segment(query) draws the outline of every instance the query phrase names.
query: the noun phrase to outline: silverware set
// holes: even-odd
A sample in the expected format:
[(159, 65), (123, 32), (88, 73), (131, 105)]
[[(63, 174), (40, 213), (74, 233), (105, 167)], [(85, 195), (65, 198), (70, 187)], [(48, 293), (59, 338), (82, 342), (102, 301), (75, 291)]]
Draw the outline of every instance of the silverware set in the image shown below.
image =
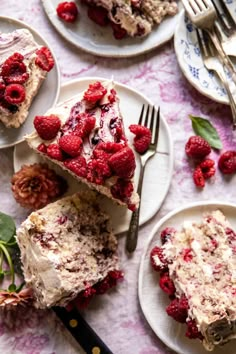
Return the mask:
[(223, 0), (182, 0), (184, 7), (189, 18), (197, 30), (197, 36), (200, 50), (204, 64), (207, 69), (215, 72), (221, 81), (228, 95), (233, 119), (233, 129), (236, 129), (236, 96), (234, 90), (236, 93), (236, 71), (230, 56), (236, 56), (236, 19), (234, 19), (227, 6)]

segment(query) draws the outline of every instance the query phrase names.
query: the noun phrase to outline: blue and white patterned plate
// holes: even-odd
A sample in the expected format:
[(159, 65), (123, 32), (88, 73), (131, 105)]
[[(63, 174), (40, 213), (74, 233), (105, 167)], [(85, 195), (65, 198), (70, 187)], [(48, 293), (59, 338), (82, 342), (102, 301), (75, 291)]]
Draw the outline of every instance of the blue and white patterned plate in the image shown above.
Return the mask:
[[(197, 39), (196, 32), (194, 27), (185, 14), (184, 10), (180, 16), (179, 21), (176, 27), (174, 37), (174, 41), (175, 51), (179, 65), (182, 71), (186, 78), (199, 92), (215, 101), (226, 104), (230, 104), (228, 98), (226, 91), (218, 78), (214, 73), (207, 70), (204, 66), (199, 47)], [(227, 2), (233, 13), (236, 13), (236, 1), (231, 1), (231, 0)], [(235, 58), (231, 60), (236, 64), (236, 60)]]

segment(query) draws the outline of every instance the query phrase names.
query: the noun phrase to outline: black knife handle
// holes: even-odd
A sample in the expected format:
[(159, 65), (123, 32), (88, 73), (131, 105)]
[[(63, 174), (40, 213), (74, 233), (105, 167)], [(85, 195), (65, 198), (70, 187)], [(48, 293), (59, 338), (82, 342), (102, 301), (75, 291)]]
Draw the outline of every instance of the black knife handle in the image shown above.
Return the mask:
[(87, 354), (113, 354), (112, 352), (106, 345), (102, 340), (89, 325), (81, 315), (77, 309), (75, 308), (69, 311), (62, 307), (54, 307), (53, 309), (56, 314), (60, 319), (65, 326), (77, 341), (86, 353)]

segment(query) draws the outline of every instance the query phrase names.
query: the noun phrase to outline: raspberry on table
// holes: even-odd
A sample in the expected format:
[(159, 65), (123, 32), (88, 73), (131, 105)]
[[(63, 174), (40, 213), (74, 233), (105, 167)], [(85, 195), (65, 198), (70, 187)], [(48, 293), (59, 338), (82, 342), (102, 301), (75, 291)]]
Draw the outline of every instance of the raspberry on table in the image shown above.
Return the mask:
[(194, 171), (193, 174), (193, 178), (194, 182), (197, 187), (204, 188), (205, 184), (205, 180), (202, 170), (199, 166), (197, 166)]
[(89, 6), (88, 9), (87, 14), (89, 18), (97, 24), (103, 27), (107, 26), (109, 23), (108, 12), (105, 8), (98, 6)]
[(169, 275), (168, 271), (164, 271), (160, 276), (159, 284), (161, 289), (170, 296), (176, 295), (175, 294), (176, 290), (173, 282)]
[(60, 18), (66, 22), (70, 23), (75, 22), (78, 16), (78, 10), (76, 5), (75, 2), (71, 1), (73, 2), (63, 2), (59, 3), (56, 9), (57, 14), (59, 18)]
[(236, 151), (225, 151), (220, 157), (218, 162), (218, 166), (220, 170), (223, 174), (232, 174), (236, 172)]
[(168, 263), (168, 262), (164, 254), (163, 253), (163, 248), (161, 247), (155, 246), (151, 251), (150, 255), (150, 259), (151, 263), (152, 266), (155, 271), (162, 271), (167, 269)]
[(152, 137), (150, 129), (140, 125), (134, 124), (129, 126), (129, 130), (133, 133), (135, 134), (134, 143), (135, 150), (139, 153), (142, 154), (148, 149), (151, 142), (151, 137)]
[(215, 175), (216, 170), (214, 166), (215, 164), (215, 162), (211, 159), (207, 159), (203, 161), (199, 164), (199, 166), (202, 171), (204, 179), (208, 179)]
[(87, 165), (86, 160), (84, 157), (80, 156), (77, 157), (72, 159), (68, 159), (64, 161), (64, 164), (66, 168), (67, 168), (77, 175), (84, 178), (87, 176)]
[(54, 66), (54, 59), (50, 50), (46, 47), (42, 47), (36, 51), (36, 54), (37, 56), (35, 60), (35, 64), (39, 66), (42, 70), (49, 72)]
[(104, 97), (104, 96), (107, 92), (107, 91), (101, 83), (102, 82), (97, 81), (96, 83), (90, 84), (87, 90), (84, 94), (84, 99), (89, 102), (91, 103), (95, 103), (99, 100)]
[(51, 144), (47, 146), (47, 155), (53, 159), (60, 161), (63, 161), (64, 159), (63, 153), (62, 152), (58, 144)]
[(20, 84), (10, 84), (6, 86), (4, 94), (4, 99), (10, 104), (18, 104), (22, 103), (25, 99), (25, 87)]
[(136, 165), (135, 161), (135, 157), (133, 151), (128, 147), (124, 147), (123, 149), (118, 151), (111, 156), (108, 161), (108, 163), (113, 171), (114, 171), (116, 175), (122, 178), (129, 178), (133, 177)]
[(81, 138), (75, 135), (69, 134), (65, 135), (63, 135), (59, 140), (59, 145), (62, 150), (70, 156), (73, 157), (75, 157), (81, 154), (83, 141), (82, 140)]
[(201, 159), (207, 156), (211, 152), (211, 148), (209, 144), (206, 140), (199, 136), (191, 136), (185, 146), (185, 151), (188, 157), (189, 157), (197, 159)]
[(166, 308), (166, 310), (167, 314), (173, 318), (178, 322), (183, 323), (185, 323), (188, 316), (188, 311), (189, 305), (188, 307), (188, 302), (185, 296), (182, 296), (180, 299), (176, 298), (173, 300), (171, 302)]
[(50, 115), (48, 116), (36, 116), (34, 119), (34, 126), (37, 132), (41, 139), (46, 140), (50, 140), (54, 139), (59, 131), (61, 126), (61, 123), (60, 118), (54, 115)]

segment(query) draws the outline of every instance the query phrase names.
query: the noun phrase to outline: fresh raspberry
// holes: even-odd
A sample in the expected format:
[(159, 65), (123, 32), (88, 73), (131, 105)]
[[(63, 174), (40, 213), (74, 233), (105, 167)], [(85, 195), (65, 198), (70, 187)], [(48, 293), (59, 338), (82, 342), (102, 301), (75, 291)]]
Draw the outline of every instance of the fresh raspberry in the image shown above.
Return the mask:
[(148, 148), (151, 142), (151, 133), (150, 129), (140, 125), (139, 125), (134, 124), (129, 126), (129, 130), (133, 133), (135, 134), (134, 142), (134, 146), (136, 151), (141, 154), (145, 152)]
[(191, 262), (193, 257), (193, 254), (191, 249), (189, 248), (185, 248), (181, 253), (182, 256), (184, 261), (187, 262)]
[(96, 291), (97, 294), (101, 295), (107, 292), (110, 288), (109, 280), (108, 277), (105, 277), (103, 280), (94, 285), (94, 287)]
[(133, 192), (134, 188), (133, 189), (133, 184), (129, 181), (119, 178), (116, 182), (111, 188), (111, 193), (113, 197), (122, 201), (123, 202), (128, 202)]
[(115, 39), (120, 40), (124, 38), (127, 34), (127, 31), (121, 27), (122, 26), (113, 22), (112, 22), (110, 23), (113, 31), (113, 35)]
[(0, 102), (4, 97), (4, 96), (6, 85), (4, 83), (0, 82)]
[(10, 58), (14, 58), (14, 54), (12, 57), (8, 58), (2, 66), (1, 76), (2, 76), (4, 81), (8, 84), (12, 83), (23, 84), (28, 80), (29, 76), (25, 64), (21, 61), (17, 61), (13, 59)]
[(49, 72), (54, 66), (54, 59), (50, 50), (46, 47), (42, 47), (36, 51), (36, 54), (37, 56), (35, 60), (36, 65), (37, 65), (43, 70)]
[(87, 176), (87, 167), (86, 160), (84, 157), (80, 156), (77, 157), (72, 159), (68, 159), (65, 161), (64, 162), (65, 167), (67, 168), (77, 175), (84, 178)]
[(61, 124), (60, 120), (57, 116), (53, 115), (48, 115), (50, 116), (36, 116), (34, 119), (34, 126), (37, 132), (41, 139), (46, 140), (51, 140), (55, 138), (61, 126)]
[(61, 2), (63, 3), (59, 3), (56, 9), (58, 17), (69, 23), (75, 22), (78, 16), (78, 10), (76, 4), (73, 2)]
[(114, 103), (116, 100), (116, 91), (113, 89), (111, 89), (109, 96), (108, 94), (108, 99), (110, 103)]
[(93, 155), (94, 159), (99, 160), (105, 161), (108, 160), (111, 155), (111, 154), (108, 153), (103, 150), (101, 150), (97, 148), (96, 147), (93, 151)]
[(181, 323), (185, 323), (188, 315), (188, 311), (189, 305), (188, 307), (188, 302), (185, 296), (182, 296), (180, 299), (176, 298), (173, 300), (171, 302), (166, 308), (166, 313), (177, 321)]
[(8, 85), (7, 85), (5, 90), (4, 97), (7, 102), (14, 105), (14, 104), (18, 104), (22, 103), (25, 99), (25, 87), (19, 84), (10, 84)]
[(22, 62), (24, 60), (24, 56), (21, 54), (17, 52), (14, 53), (9, 57), (8, 58), (5, 62), (11, 62), (15, 61)]
[(188, 156), (192, 158), (199, 159), (201, 159), (207, 156), (211, 152), (211, 148), (209, 144), (206, 140), (199, 136), (191, 136), (185, 146), (185, 151), (187, 155)]
[(197, 166), (194, 171), (193, 174), (193, 179), (196, 186), (199, 187), (204, 188), (205, 185), (205, 181), (202, 170), (201, 169), (199, 166)]
[(160, 236), (162, 244), (165, 244), (172, 236), (173, 235), (177, 232), (176, 231), (174, 228), (170, 227), (166, 227), (164, 230), (163, 229)]
[(115, 153), (109, 158), (108, 162), (111, 168), (115, 173), (118, 176), (122, 178), (129, 178), (133, 177), (136, 165), (135, 161), (135, 157), (133, 151), (128, 147), (124, 147), (123, 149)]
[(236, 172), (236, 151), (225, 151), (220, 157), (218, 162), (218, 166), (221, 172), (225, 174), (232, 174)]
[(106, 277), (101, 281), (94, 285), (94, 287), (96, 291), (97, 294), (103, 294), (109, 290), (111, 288), (117, 285), (117, 282), (123, 279), (124, 275), (122, 271), (114, 270), (115, 271), (110, 271)]
[(161, 289), (170, 296), (173, 296), (175, 294), (176, 290), (173, 282), (170, 277), (168, 272), (163, 272), (160, 277), (159, 284)]
[(58, 144), (51, 144), (47, 146), (47, 155), (53, 159), (60, 161), (63, 161), (64, 159), (63, 153), (62, 152)]
[(112, 174), (112, 172), (106, 161), (102, 160), (90, 160), (88, 164), (88, 171), (87, 178), (90, 182), (98, 184), (103, 184), (106, 178), (110, 177)]
[(81, 113), (76, 117), (77, 123), (77, 124), (74, 130), (74, 133), (82, 138), (88, 136), (93, 129), (95, 125), (96, 121), (95, 117), (85, 113)]
[(124, 273), (122, 271), (118, 270), (112, 270), (114, 271), (110, 271), (108, 274), (110, 287), (112, 287), (116, 286), (118, 281), (122, 280), (124, 277)]
[(102, 7), (98, 6), (89, 6), (87, 13), (88, 17), (97, 24), (103, 27), (107, 26), (109, 22), (108, 13), (108, 11)]
[(196, 323), (196, 321), (194, 320), (189, 320), (186, 322), (187, 326), (187, 330), (185, 334), (186, 336), (187, 337), (191, 339), (201, 339), (201, 340), (203, 339), (203, 335), (201, 333), (198, 329)]
[(59, 144), (60, 148), (70, 156), (73, 157), (75, 157), (81, 154), (83, 141), (82, 140), (80, 137), (70, 134), (66, 134), (68, 135), (63, 135), (59, 140)]
[(98, 81), (94, 83), (89, 85), (89, 87), (85, 93), (84, 94), (84, 99), (89, 102), (94, 103), (95, 103), (99, 100), (104, 97), (104, 96), (107, 92), (107, 91), (99, 81)]
[(89, 304), (91, 300), (94, 296), (96, 293), (96, 289), (95, 291), (94, 287), (89, 287), (80, 293), (78, 295), (74, 301), (75, 305), (80, 309), (82, 309), (86, 308)]
[(207, 159), (203, 161), (199, 164), (199, 166), (202, 171), (204, 179), (206, 179), (210, 178), (214, 175), (216, 171), (215, 166), (214, 168), (215, 162), (211, 159)]
[(167, 266), (168, 266), (168, 262), (164, 254), (163, 253), (163, 248), (161, 247), (155, 246), (152, 250), (150, 254), (150, 258), (151, 264), (154, 270), (157, 271), (161, 271), (166, 270)]
[(47, 146), (43, 143), (41, 143), (37, 148), (38, 151), (42, 153), (45, 153), (46, 155), (47, 151)]
[(99, 144), (96, 149), (103, 150), (108, 153), (114, 154), (115, 153), (123, 149), (124, 147), (124, 145), (119, 143), (109, 142), (103, 142)]

